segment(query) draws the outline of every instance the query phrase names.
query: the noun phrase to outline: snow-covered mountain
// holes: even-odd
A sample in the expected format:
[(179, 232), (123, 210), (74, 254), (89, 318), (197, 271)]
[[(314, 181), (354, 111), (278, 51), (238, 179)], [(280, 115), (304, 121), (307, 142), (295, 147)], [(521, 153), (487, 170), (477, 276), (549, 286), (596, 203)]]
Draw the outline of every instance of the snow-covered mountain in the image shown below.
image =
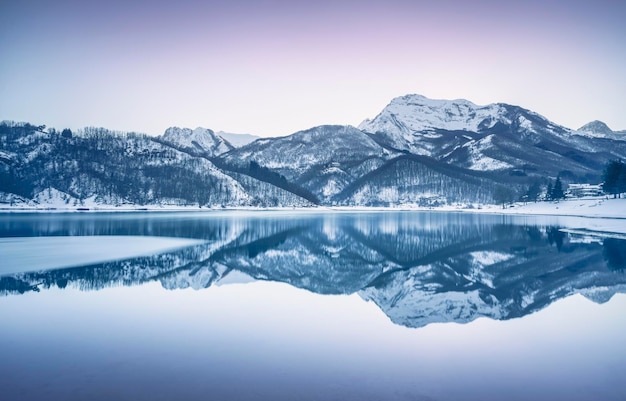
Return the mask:
[[(221, 170), (205, 157), (197, 157), (192, 153), (167, 144), (162, 139), (134, 133), (124, 134), (110, 132), (104, 129), (89, 129), (76, 136), (63, 136), (55, 132), (46, 132), (28, 124), (19, 124), (14, 126), (0, 125), (0, 141), (3, 147), (3, 157), (0, 161), (0, 198), (10, 205), (67, 208), (77, 207), (116, 206), (136, 205), (141, 206), (307, 206), (309, 202), (290, 192), (253, 178)], [(167, 138), (173, 139), (177, 130), (171, 130)], [(207, 131), (196, 130), (197, 136), (203, 136)], [(190, 131), (183, 131), (183, 138), (189, 138)]]
[(490, 203), (496, 185), (513, 184), (519, 184), (519, 180), (513, 179), (509, 177), (463, 169), (435, 161), (424, 156), (408, 155), (402, 155), (389, 160), (379, 168), (353, 182), (333, 198), (334, 203), (345, 205), (385, 206), (402, 205), (436, 206), (459, 202)]
[(219, 155), (233, 149), (235, 146), (213, 131), (205, 128), (199, 127), (193, 130), (188, 128), (170, 127), (165, 132), (160, 138), (163, 142), (187, 152), (201, 156), (211, 157)]
[(284, 137), (260, 139), (253, 143), (238, 149), (223, 157), (234, 163), (246, 163), (253, 160), (263, 166), (285, 173), (286, 178), (295, 178), (318, 166), (335, 162), (354, 161), (360, 161), (365, 158), (376, 157), (384, 158), (391, 153), (386, 151), (368, 136), (361, 131), (351, 126), (335, 126), (330, 125), (316, 127)]
[(408, 95), (393, 99), (374, 119), (364, 121), (359, 127), (384, 147), (433, 158), (444, 163), (476, 171), (506, 171), (540, 177), (555, 177), (563, 172), (580, 177), (589, 177), (597, 173), (607, 161), (626, 153), (626, 146), (622, 143), (613, 143), (598, 141), (594, 138), (577, 136), (575, 131), (551, 122), (541, 115), (520, 107), (501, 103), (482, 106), (478, 106), (466, 100), (432, 100), (419, 95)]
[(588, 123), (578, 129), (574, 134), (596, 138), (604, 138), (618, 140), (626, 140), (626, 131), (613, 131), (602, 121), (595, 120)]
[(372, 120), (366, 120), (358, 126), (361, 130), (375, 135), (391, 147), (401, 150), (407, 150), (414, 154), (433, 156), (440, 156), (444, 150), (438, 144), (442, 141), (436, 141), (455, 132), (481, 134), (493, 131), (498, 125), (511, 126), (523, 135), (536, 134), (547, 129), (553, 135), (562, 135), (567, 133), (567, 129), (551, 123), (541, 116), (528, 110), (504, 104), (492, 104), (484, 106), (478, 106), (468, 100), (434, 100), (415, 94), (395, 98)]
[(378, 168), (395, 153), (382, 147), (362, 131), (350, 126), (337, 126), (329, 125), (316, 127), (284, 137), (260, 139), (248, 145), (224, 154), (222, 158), (228, 165), (243, 168), (253, 163), (276, 172), (287, 180), (312, 192), (323, 202), (329, 200), (358, 178)]
[(500, 121), (505, 111), (503, 107), (499, 105), (478, 106), (471, 102), (463, 99), (455, 100), (442, 100), (430, 99), (420, 95), (414, 94), (395, 98), (372, 120), (366, 120), (359, 125), (359, 129), (373, 134), (378, 133), (385, 134), (399, 149), (408, 148), (413, 148), (417, 154), (429, 151), (413, 146), (414, 134), (425, 131), (432, 132), (439, 130), (476, 132), (493, 126), (496, 122)]
[(436, 205), (448, 203), (490, 203), (497, 188), (508, 187), (517, 199), (532, 185), (547, 187), (548, 181), (560, 177), (564, 183), (598, 183), (608, 161), (626, 159), (626, 133), (612, 131), (602, 122), (593, 122), (577, 130), (563, 127), (530, 110), (502, 103), (480, 106), (466, 100), (432, 100), (419, 95), (407, 95), (393, 99), (374, 119), (364, 121), (359, 127), (324, 125), (277, 138), (259, 138), (222, 133), (218, 134), (208, 129), (169, 128), (162, 136), (154, 138), (139, 134), (125, 134), (104, 129), (86, 129), (74, 136), (28, 124), (2, 123), (0, 129), (0, 201), (11, 204), (36, 204), (49, 199), (49, 204), (175, 204), (217, 206), (301, 206), (306, 204), (337, 205)]

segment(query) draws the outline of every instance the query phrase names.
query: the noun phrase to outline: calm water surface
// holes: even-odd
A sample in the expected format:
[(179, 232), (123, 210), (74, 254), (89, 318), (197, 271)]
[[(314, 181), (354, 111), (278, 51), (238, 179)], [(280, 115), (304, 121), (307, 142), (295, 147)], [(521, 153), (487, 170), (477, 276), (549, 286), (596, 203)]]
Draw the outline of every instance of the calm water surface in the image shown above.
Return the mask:
[[(284, 212), (230, 213), (0, 214), (0, 365), (0, 399), (15, 400), (499, 400), (626, 400), (623, 378), (626, 371), (626, 241), (613, 235), (571, 234), (598, 225), (598, 221), (576, 218), (501, 216), (446, 213), (290, 213)], [(626, 221), (602, 222), (623, 227)]]

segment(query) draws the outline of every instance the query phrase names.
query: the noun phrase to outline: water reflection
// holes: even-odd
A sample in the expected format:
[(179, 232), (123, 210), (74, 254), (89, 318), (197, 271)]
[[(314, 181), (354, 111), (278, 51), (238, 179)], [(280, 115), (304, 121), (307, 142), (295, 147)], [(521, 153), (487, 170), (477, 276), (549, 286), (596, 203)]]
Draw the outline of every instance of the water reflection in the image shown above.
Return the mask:
[(421, 327), (434, 322), (468, 322), (482, 316), (501, 320), (520, 317), (544, 308), (559, 299), (578, 293), (596, 302), (605, 302), (617, 292), (626, 292), (626, 241), (616, 238), (601, 238), (567, 233), (547, 220), (498, 216), (434, 213), (371, 213), (367, 214), (248, 215), (222, 214), (215, 216), (196, 214), (166, 215), (137, 215), (133, 214), (25, 216), (0, 220), (0, 236), (79, 235), (142, 235), (180, 237), (206, 239), (206, 243), (157, 255), (75, 268), (0, 276), (0, 292), (5, 295), (18, 294), (54, 287), (63, 288), (69, 286), (91, 290), (120, 285), (130, 286), (158, 280), (166, 289), (194, 288), (201, 289), (222, 283), (261, 280), (282, 282), (320, 294), (359, 294), (364, 300), (374, 302), (394, 323), (409, 327)]
[(612, 238), (606, 238), (603, 242), (603, 255), (607, 262), (609, 268), (613, 270), (620, 271), (624, 271), (626, 268), (626, 241), (618, 239)]

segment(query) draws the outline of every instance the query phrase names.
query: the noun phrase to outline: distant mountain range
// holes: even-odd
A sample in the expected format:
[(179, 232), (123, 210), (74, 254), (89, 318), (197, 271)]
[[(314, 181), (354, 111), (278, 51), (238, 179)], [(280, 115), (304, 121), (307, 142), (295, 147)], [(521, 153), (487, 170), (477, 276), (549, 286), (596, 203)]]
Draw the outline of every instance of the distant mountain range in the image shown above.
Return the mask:
[(216, 132), (209, 129), (170, 128), (161, 136), (155, 137), (134, 133), (119, 133), (100, 128), (86, 128), (78, 132), (58, 131), (27, 123), (3, 122), (0, 126), (0, 204), (27, 207), (197, 206), (202, 207), (343, 205), (347, 206), (436, 205), (455, 203), (493, 203), (493, 192), (500, 186), (507, 186), (520, 195), (532, 184), (544, 185), (559, 176), (563, 182), (598, 182), (607, 161), (626, 158), (626, 131), (613, 131), (602, 122), (594, 121), (576, 130), (562, 127), (529, 110), (502, 103), (478, 106), (466, 100), (432, 100), (419, 95), (397, 97), (375, 117), (356, 126), (319, 126), (284, 137), (265, 138)]

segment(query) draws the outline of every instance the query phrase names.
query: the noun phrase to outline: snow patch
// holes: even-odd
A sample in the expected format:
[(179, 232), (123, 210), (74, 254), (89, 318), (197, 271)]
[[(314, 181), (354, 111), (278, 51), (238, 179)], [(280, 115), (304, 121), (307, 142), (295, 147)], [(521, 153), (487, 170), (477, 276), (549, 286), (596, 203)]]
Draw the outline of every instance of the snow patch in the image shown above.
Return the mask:
[(36, 194), (33, 198), (33, 203), (43, 206), (51, 208), (65, 208), (69, 206), (80, 206), (80, 201), (76, 198), (66, 193), (50, 187)]
[(281, 250), (272, 249), (263, 253), (262, 257), (266, 258), (277, 259), (290, 259), (293, 263), (297, 263), (300, 265), (312, 265), (316, 263), (318, 259), (313, 255), (307, 252), (303, 252), (299, 250), (295, 249), (285, 251)]
[(493, 139), (493, 134), (485, 137), (475, 142), (469, 142), (463, 146), (468, 149), (469, 157), (469, 168), (473, 170), (486, 171), (491, 171), (510, 168), (513, 166), (502, 161), (487, 156), (483, 153), (493, 147), (492, 141)]
[(474, 252), (470, 253), (470, 254), (474, 261), (474, 263), (480, 266), (488, 266), (508, 260), (514, 257), (511, 255), (499, 252), (485, 251), (480, 251), (478, 252)]
[(186, 128), (171, 127), (167, 129), (162, 137), (163, 141), (187, 150), (203, 153), (209, 156), (216, 156), (233, 149), (232, 145), (221, 137), (215, 134), (212, 130), (200, 127), (193, 130)]
[(535, 133), (536, 131), (534, 128), (532, 121), (529, 120), (522, 116), (519, 116), (518, 120), (520, 128), (521, 128), (529, 132)]

